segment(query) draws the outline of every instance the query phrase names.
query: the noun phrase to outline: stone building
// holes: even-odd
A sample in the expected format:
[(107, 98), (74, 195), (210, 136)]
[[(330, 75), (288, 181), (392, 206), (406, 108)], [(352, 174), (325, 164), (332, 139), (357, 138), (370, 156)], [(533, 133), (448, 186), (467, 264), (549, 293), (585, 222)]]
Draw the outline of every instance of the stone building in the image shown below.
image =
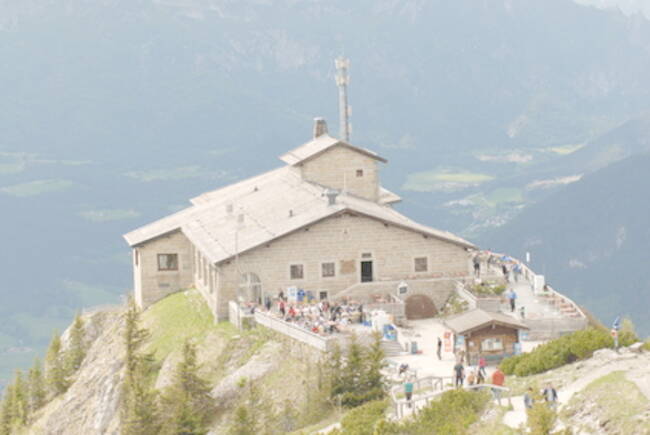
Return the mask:
[(229, 300), (259, 301), (291, 288), (300, 288), (310, 292), (317, 299), (331, 299), (352, 290), (368, 293), (380, 285), (395, 293), (397, 284), (404, 281), (419, 289), (419, 298), (424, 303), (433, 303), (425, 289), (435, 287), (435, 282), (463, 278), (469, 275), (468, 250), (476, 247), (460, 237), (416, 223), (391, 208), (400, 198), (380, 185), (379, 168), (386, 160), (375, 153), (329, 136), (325, 122), (317, 118), (312, 140), (279, 157), (286, 164), (277, 169), (192, 198), (190, 207), (126, 234), (125, 238), (133, 250), (134, 289), (137, 303), (144, 308), (173, 292), (195, 286), (202, 294), (217, 319), (227, 319)]

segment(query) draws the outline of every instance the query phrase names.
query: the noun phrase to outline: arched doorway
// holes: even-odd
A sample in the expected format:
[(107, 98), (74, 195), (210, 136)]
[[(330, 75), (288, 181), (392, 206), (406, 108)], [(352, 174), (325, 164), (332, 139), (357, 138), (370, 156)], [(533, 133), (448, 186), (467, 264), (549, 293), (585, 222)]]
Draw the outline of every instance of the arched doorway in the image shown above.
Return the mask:
[(254, 302), (260, 304), (262, 303), (262, 288), (260, 278), (254, 273), (248, 272), (242, 274), (239, 287), (238, 298), (240, 302)]
[(420, 294), (418, 295), (413, 295), (408, 297), (405, 302), (405, 310), (406, 318), (410, 320), (429, 318), (433, 317), (439, 313), (431, 298), (425, 295)]

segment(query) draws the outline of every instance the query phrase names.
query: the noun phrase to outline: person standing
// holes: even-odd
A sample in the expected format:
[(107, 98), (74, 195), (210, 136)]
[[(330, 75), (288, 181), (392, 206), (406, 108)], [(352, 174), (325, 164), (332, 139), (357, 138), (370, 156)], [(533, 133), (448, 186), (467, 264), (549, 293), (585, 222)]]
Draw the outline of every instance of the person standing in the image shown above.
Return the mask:
[(511, 288), (508, 293), (507, 296), (508, 299), (510, 304), (511, 312), (514, 312), (516, 308), (516, 303), (517, 295), (515, 291)]
[(455, 380), (455, 384), (456, 388), (461, 387), (463, 386), (464, 376), (464, 367), (461, 359), (454, 367)]
[(409, 408), (413, 407), (412, 406), (412, 401), (411, 403), (414, 386), (414, 385), (412, 377), (409, 377), (404, 384), (404, 389), (405, 395), (408, 405)]
[(437, 340), (437, 356), (439, 360), (441, 360), (442, 348), (442, 341), (440, 337), (438, 337)]
[(544, 399), (547, 404), (550, 408), (555, 409), (557, 405), (558, 396), (556, 390), (551, 383), (548, 383), (544, 389), (543, 392)]
[(476, 278), (480, 278), (480, 258), (478, 252), (473, 258), (473, 260), (474, 274)]
[[(503, 387), (505, 380), (505, 375), (498, 367), (492, 375), (492, 384), (498, 387)], [(497, 388), (492, 388), (492, 392), (494, 396), (497, 400), (500, 406), (501, 390)]]
[(533, 391), (532, 387), (529, 387), (527, 391), (524, 395), (524, 404), (526, 409), (528, 410), (532, 409), (532, 408), (534, 404)]
[(481, 355), (480, 355), (478, 364), (479, 368), (479, 379), (483, 379), (483, 381), (486, 377), (486, 368), (487, 364), (485, 358)]

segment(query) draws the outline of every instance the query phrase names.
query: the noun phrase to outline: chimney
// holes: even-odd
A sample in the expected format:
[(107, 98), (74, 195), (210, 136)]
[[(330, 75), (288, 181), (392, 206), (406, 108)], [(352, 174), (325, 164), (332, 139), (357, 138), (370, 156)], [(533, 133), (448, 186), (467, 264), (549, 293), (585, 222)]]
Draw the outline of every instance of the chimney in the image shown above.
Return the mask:
[(314, 118), (313, 138), (315, 139), (325, 134), (328, 134), (327, 124), (324, 118), (320, 117)]
[(336, 205), (336, 199), (339, 194), (339, 192), (335, 190), (331, 189), (327, 189), (324, 193), (324, 194), (328, 199), (328, 205), (333, 206), (331, 205)]

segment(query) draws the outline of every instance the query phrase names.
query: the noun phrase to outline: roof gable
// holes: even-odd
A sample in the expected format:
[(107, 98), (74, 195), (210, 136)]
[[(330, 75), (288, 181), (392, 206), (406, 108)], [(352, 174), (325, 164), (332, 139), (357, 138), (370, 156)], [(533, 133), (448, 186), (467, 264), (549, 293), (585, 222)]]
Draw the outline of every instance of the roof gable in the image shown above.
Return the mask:
[(515, 329), (529, 329), (526, 325), (514, 318), (505, 314), (496, 312), (490, 312), (477, 308), (452, 317), (448, 319), (444, 322), (450, 329), (459, 334), (467, 333), (482, 328), (491, 324), (495, 324), (508, 327)]
[(296, 165), (312, 159), (322, 154), (333, 147), (340, 146), (347, 148), (376, 160), (386, 163), (388, 161), (372, 151), (362, 148), (354, 146), (338, 139), (332, 137), (327, 134), (324, 134), (280, 156), (280, 160), (290, 165)]

